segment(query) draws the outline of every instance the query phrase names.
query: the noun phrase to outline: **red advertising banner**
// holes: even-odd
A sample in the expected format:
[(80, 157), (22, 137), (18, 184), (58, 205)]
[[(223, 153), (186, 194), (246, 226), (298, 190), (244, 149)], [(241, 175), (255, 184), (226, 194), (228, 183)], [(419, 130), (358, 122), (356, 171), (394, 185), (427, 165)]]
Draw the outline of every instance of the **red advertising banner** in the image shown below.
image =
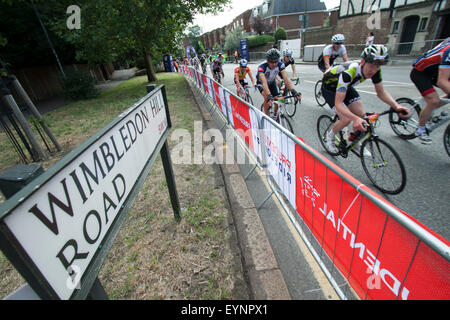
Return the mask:
[[(350, 284), (360, 299), (450, 299), (449, 263), (377, 206), (359, 193), (353, 187), (298, 145), (296, 145), (296, 172), (297, 198), (296, 202), (297, 212), (309, 228), (326, 253)], [(358, 181), (327, 160), (333, 166), (354, 183), (360, 185)], [(376, 195), (373, 191), (363, 185), (364, 189)]]
[(222, 111), (222, 105), (220, 97), (219, 89), (219, 85), (215, 82), (213, 82), (213, 86), (214, 90), (216, 103)]
[(230, 95), (230, 101), (233, 118), (234, 127), (244, 139), (247, 144), (249, 145), (252, 150), (254, 150), (253, 143), (249, 110), (249, 108), (233, 95)]
[(202, 74), (201, 76), (202, 76), (203, 83), (203, 87), (206, 93), (207, 92), (209, 95), (209, 90), (208, 92), (209, 87), (207, 81), (209, 81), (207, 77), (206, 76)]

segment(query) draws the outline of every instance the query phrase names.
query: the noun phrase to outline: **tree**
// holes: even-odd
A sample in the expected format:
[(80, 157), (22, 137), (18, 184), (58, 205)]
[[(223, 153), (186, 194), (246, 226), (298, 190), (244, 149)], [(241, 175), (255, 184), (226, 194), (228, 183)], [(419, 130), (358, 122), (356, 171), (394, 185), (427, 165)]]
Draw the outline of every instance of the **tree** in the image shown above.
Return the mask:
[(272, 26), (265, 20), (260, 16), (255, 16), (257, 17), (253, 17), (253, 21), (251, 25), (253, 29), (259, 35), (260, 35), (271, 32), (273, 31)]
[(231, 32), (227, 30), (226, 33), (225, 37), (224, 50), (232, 50), (236, 49), (236, 50), (240, 48), (240, 39), (244, 37), (244, 33), (240, 27), (238, 26), (232, 31)]
[(280, 40), (287, 40), (287, 34), (284, 28), (280, 27), (275, 31), (274, 38), (277, 43)]
[[(163, 53), (174, 52), (182, 41), (183, 31), (197, 13), (215, 13), (222, 9), (224, 4), (228, 4), (231, 0), (96, 0), (79, 0), (78, 4), (81, 9), (81, 30), (67, 30), (65, 18), (56, 18), (52, 29), (57, 30), (58, 34), (76, 46), (77, 50), (77, 58), (84, 58), (91, 64), (113, 60), (131, 50), (139, 51), (144, 59), (147, 72), (148, 81), (153, 83), (156, 79), (152, 65), (153, 57), (160, 57)], [(60, 9), (65, 8), (71, 4), (72, 0), (59, 0), (57, 4)]]
[(204, 51), (199, 44), (199, 38), (201, 34), (201, 30), (200, 26), (196, 25), (188, 27), (188, 32), (187, 36), (190, 42), (192, 47), (194, 48), (197, 54), (203, 53)]

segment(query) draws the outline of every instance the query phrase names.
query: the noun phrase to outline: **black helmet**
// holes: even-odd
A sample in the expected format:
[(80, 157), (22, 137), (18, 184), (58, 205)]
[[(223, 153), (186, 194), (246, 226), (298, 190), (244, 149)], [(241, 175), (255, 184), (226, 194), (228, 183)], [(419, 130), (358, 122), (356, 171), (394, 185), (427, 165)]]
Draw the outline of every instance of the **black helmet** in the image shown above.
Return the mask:
[(246, 59), (242, 59), (239, 61), (240, 67), (245, 67), (249, 64), (248, 63)]
[(266, 53), (266, 58), (270, 61), (278, 61), (280, 58), (280, 53), (277, 49), (273, 48), (271, 49), (269, 49)]
[(378, 65), (384, 65), (388, 63), (390, 58), (389, 56), (388, 49), (383, 45), (371, 45), (366, 48), (365, 48), (361, 54), (361, 56), (366, 62)]

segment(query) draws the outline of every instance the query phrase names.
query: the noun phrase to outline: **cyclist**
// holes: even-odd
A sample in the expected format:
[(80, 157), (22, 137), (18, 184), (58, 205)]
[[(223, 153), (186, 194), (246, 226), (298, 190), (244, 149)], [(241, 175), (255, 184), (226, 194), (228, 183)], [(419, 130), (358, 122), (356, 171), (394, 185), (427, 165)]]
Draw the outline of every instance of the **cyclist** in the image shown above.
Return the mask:
[(221, 66), (221, 64), (218, 59), (214, 59), (212, 63), (211, 64), (211, 72), (213, 76), (213, 77), (217, 82), (218, 78), (218, 74), (221, 73), (223, 77), (224, 75)]
[(322, 53), (318, 59), (318, 66), (321, 71), (324, 72), (332, 66), (334, 62), (337, 57), (342, 56), (344, 63), (349, 61), (346, 49), (343, 43), (346, 37), (342, 34), (334, 34), (331, 39), (332, 44), (329, 45), (324, 48)]
[[(296, 91), (285, 70), (285, 65), (280, 60), (280, 53), (277, 49), (273, 48), (266, 51), (266, 62), (258, 66), (257, 81), (257, 87), (264, 98), (264, 111), (266, 115), (269, 115), (269, 108), (274, 97), (280, 94), (278, 86), (276, 84), (276, 77), (279, 73), (286, 84), (286, 88), (299, 100), (301, 100), (301, 94)], [(275, 116), (278, 111), (277, 108), (274, 111)]]
[(371, 45), (363, 50), (360, 62), (347, 62), (341, 65), (333, 67), (324, 74), (322, 81), (322, 94), (331, 109), (335, 108), (339, 118), (327, 135), (327, 145), (332, 152), (337, 152), (335, 134), (339, 132), (353, 121), (353, 131), (366, 131), (367, 124), (363, 118), (365, 114), (359, 94), (354, 87), (367, 79), (371, 79), (377, 94), (377, 97), (399, 113), (400, 117), (409, 117), (410, 112), (408, 108), (400, 106), (384, 88), (382, 83), (381, 70), (381, 65), (385, 65), (389, 60), (389, 55), (386, 47), (382, 45)]
[(294, 81), (295, 81), (297, 77), (296, 74), (295, 65), (295, 61), (293, 57), (292, 58), (293, 51), (288, 49), (284, 49), (286, 50), (283, 50), (283, 56), (281, 62), (283, 62), (286, 68), (287, 67), (290, 65), (291, 65), (292, 71), (292, 75), (291, 80)]
[(433, 110), (445, 104), (440, 102), (440, 98), (433, 86), (436, 86), (443, 90), (445, 94), (444, 98), (450, 98), (450, 36), (434, 48), (424, 53), (414, 62), (410, 77), (412, 81), (425, 99), (426, 105), (424, 109), (420, 111), (419, 120), (419, 126), (416, 133), (420, 140), (424, 144), (431, 144), (432, 141), (427, 132), (425, 125), (431, 116)]
[(242, 59), (239, 61), (239, 65), (234, 71), (234, 80), (237, 90), (237, 94), (239, 97), (239, 93), (244, 90), (244, 88), (249, 85), (248, 84), (246, 80), (246, 76), (248, 75), (250, 77), (253, 87), (255, 87), (255, 81), (253, 77), (252, 73), (249, 67), (248, 68), (248, 63), (246, 59)]
[(203, 53), (200, 57), (200, 62), (202, 69), (202, 71), (205, 75), (206, 73), (206, 55), (204, 54)]

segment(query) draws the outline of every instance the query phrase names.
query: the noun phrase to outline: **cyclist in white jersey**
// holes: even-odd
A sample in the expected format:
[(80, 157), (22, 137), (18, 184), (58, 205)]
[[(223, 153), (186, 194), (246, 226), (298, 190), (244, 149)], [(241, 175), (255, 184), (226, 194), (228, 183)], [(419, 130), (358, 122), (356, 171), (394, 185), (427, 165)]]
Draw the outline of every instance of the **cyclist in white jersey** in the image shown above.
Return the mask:
[(321, 71), (324, 72), (332, 66), (334, 62), (337, 57), (341, 56), (344, 62), (349, 61), (346, 48), (343, 44), (345, 39), (344, 35), (340, 34), (335, 34), (337, 35), (332, 36), (331, 40), (332, 44), (329, 45), (324, 48), (322, 53), (318, 59), (318, 66)]

